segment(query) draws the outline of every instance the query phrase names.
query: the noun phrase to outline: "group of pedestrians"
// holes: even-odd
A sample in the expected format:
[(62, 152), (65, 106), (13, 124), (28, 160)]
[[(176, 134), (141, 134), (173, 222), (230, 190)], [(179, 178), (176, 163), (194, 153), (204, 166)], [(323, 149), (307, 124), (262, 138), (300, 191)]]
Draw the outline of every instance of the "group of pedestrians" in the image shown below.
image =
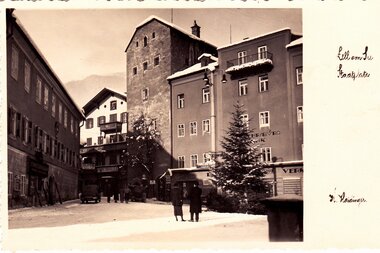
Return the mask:
[[(199, 187), (199, 183), (195, 181), (192, 188), (189, 193), (190, 207), (190, 221), (193, 222), (194, 220), (194, 214), (195, 216), (195, 221), (198, 222), (199, 220), (199, 213), (201, 213), (202, 200), (201, 199), (202, 190)], [(177, 222), (178, 220), (177, 216), (181, 216), (181, 221), (186, 221), (183, 217), (183, 212), (182, 208), (183, 204), (183, 195), (181, 190), (179, 187), (178, 183), (175, 183), (172, 189), (172, 204), (174, 208), (174, 215), (176, 219)]]

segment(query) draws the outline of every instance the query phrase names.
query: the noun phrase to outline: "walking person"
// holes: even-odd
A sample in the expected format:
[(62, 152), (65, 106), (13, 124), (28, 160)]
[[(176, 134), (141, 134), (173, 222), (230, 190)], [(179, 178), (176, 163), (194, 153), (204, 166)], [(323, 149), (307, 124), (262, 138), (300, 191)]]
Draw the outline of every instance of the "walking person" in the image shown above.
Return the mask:
[(201, 197), (202, 191), (199, 187), (199, 183), (197, 182), (195, 182), (192, 189), (191, 189), (189, 194), (190, 204), (190, 221), (193, 222), (194, 220), (194, 213), (196, 222), (200, 221), (199, 220), (199, 213), (201, 213), (202, 202)]
[(172, 189), (171, 196), (172, 204), (174, 208), (174, 215), (176, 219), (177, 222), (178, 220), (177, 216), (179, 216), (181, 217), (181, 221), (185, 221), (183, 218), (183, 212), (182, 208), (183, 202), (181, 190), (178, 185), (178, 183), (175, 183)]

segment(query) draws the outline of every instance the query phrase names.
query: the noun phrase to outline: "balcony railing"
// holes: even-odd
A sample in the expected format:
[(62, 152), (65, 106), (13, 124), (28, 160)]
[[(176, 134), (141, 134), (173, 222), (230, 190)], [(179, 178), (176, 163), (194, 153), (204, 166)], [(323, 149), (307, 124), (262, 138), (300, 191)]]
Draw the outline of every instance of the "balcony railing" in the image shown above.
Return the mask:
[(105, 123), (100, 124), (100, 131), (101, 131), (107, 134), (108, 133), (112, 133), (121, 132), (122, 128), (122, 122), (116, 121), (115, 122), (111, 122)]
[(224, 71), (232, 75), (242, 75), (257, 74), (271, 71), (273, 67), (273, 54), (269, 52), (263, 52), (259, 53), (234, 59), (227, 61), (227, 69)]

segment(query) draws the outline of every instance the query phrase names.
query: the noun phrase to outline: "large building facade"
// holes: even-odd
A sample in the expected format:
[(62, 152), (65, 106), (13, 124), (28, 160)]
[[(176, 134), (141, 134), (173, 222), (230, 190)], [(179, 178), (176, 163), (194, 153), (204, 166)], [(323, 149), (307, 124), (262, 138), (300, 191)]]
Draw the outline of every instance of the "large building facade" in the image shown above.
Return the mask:
[(171, 141), (171, 101), (170, 88), (167, 83), (167, 77), (176, 72), (191, 66), (196, 63), (199, 56), (205, 52), (216, 55), (216, 47), (206, 42), (200, 38), (200, 27), (194, 22), (191, 34), (185, 31), (171, 23), (154, 16), (148, 18), (141, 24), (137, 28), (126, 49), (128, 110), (130, 130), (135, 120), (142, 114), (156, 122), (156, 127), (160, 134), (159, 142), (162, 148), (156, 153), (153, 171), (148, 175), (149, 179), (157, 179), (163, 172), (172, 167), (172, 161), (171, 156), (173, 148)]
[(53, 204), (57, 201), (61, 201), (78, 198), (77, 191), (79, 163), (79, 148), (80, 136), (79, 125), (85, 118), (67, 92), (60, 81), (34, 43), (13, 15), (11, 10), (7, 10), (7, 96), (8, 118), (8, 207), (13, 208), (38, 205)]
[(292, 34), (290, 29), (282, 29), (270, 33), (218, 48), (218, 59), (205, 54), (199, 58), (200, 63), (172, 75), (168, 78), (172, 96), (172, 135), (174, 168), (193, 168), (205, 166), (212, 163), (212, 154), (222, 151), (220, 143), (228, 127), (236, 103), (242, 104), (245, 111), (244, 118), (254, 132), (254, 137), (261, 145), (262, 160), (268, 168), (267, 180), (273, 183), (273, 195), (291, 193), (302, 195), (303, 175), (303, 110), (302, 75), (302, 36)]
[(86, 118), (85, 122), (81, 127), (81, 132), (82, 140), (85, 140), (85, 144), (80, 150), (82, 161), (80, 175), (79, 191), (81, 191), (86, 184), (97, 184), (102, 195), (112, 195), (120, 193), (126, 188), (127, 182), (127, 170), (125, 163), (124, 155), (126, 147), (128, 116), (127, 111), (127, 100), (125, 94), (106, 88), (104, 88), (83, 107), (84, 114)]

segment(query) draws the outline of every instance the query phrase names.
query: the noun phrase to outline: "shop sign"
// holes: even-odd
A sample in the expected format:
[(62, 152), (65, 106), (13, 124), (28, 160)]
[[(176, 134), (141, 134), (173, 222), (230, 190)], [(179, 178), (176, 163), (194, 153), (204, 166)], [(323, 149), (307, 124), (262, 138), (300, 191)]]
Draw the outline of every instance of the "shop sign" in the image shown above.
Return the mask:
[(112, 172), (116, 172), (118, 171), (118, 167), (117, 166), (114, 166), (110, 167), (103, 167), (97, 168), (99, 174), (100, 173)]
[(298, 173), (303, 173), (303, 168), (282, 168), (283, 172), (287, 174)]

